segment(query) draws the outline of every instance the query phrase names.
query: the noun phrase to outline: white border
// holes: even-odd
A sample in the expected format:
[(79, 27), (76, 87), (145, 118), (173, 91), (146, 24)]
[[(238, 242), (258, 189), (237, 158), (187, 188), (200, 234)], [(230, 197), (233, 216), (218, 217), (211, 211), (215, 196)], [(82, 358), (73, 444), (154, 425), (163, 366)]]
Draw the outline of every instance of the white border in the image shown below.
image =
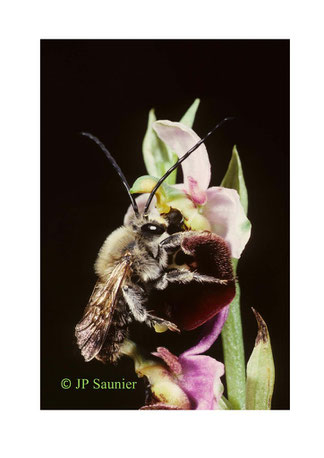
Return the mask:
[[(322, 134), (323, 81), (322, 16), (319, 2), (309, 0), (305, 6), (297, 1), (201, 1), (197, 2), (166, 0), (162, 2), (142, 1), (129, 2), (89, 1), (33, 1), (8, 3), (1, 15), (1, 160), (2, 232), (1, 236), (2, 268), (2, 327), (2, 411), (5, 426), (4, 439), (9, 451), (6, 456), (19, 456), (30, 453), (52, 457), (91, 456), (95, 454), (142, 455), (189, 453), (197, 457), (207, 454), (233, 456), (272, 456), (274, 451), (281, 456), (298, 452), (317, 457), (320, 450), (323, 370), (322, 341), (323, 311), (320, 274), (323, 255), (323, 202), (323, 169)], [(149, 412), (101, 411), (39, 411), (39, 58), (39, 38), (291, 38), (291, 88), (292, 140), (291, 144), (292, 214), (292, 298), (292, 335), (291, 412)]]

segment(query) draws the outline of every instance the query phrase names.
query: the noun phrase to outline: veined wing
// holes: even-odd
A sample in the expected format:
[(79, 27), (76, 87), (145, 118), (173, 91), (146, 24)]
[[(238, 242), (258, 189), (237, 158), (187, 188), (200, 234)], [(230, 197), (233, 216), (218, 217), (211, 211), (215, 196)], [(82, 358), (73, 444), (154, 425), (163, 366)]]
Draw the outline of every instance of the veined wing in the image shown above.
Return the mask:
[(75, 332), (77, 343), (86, 362), (90, 361), (99, 353), (106, 339), (112, 320), (114, 311), (119, 299), (121, 288), (129, 274), (131, 265), (131, 258), (128, 252), (116, 266), (110, 275), (107, 281), (98, 280), (86, 308), (82, 320), (76, 325)]

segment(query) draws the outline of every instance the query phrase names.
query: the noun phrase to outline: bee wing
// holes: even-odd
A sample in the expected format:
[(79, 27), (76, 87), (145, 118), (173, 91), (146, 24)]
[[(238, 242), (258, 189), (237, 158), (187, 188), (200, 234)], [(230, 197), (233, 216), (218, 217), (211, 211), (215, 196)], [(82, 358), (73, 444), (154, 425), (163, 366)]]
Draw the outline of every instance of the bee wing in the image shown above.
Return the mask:
[(81, 353), (86, 361), (92, 360), (100, 351), (106, 339), (112, 320), (114, 311), (119, 299), (121, 289), (129, 272), (131, 263), (129, 256), (125, 256), (114, 269), (110, 275), (108, 281), (104, 282), (98, 280), (86, 308), (82, 320), (76, 325), (75, 332), (78, 346), (81, 350)]

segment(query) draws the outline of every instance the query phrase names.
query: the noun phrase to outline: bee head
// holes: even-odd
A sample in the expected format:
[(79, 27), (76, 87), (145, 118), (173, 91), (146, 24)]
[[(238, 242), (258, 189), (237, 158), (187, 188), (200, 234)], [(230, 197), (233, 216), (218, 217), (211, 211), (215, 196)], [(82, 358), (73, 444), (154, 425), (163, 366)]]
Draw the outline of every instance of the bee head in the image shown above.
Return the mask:
[(169, 236), (167, 231), (168, 227), (167, 222), (163, 217), (157, 214), (150, 214), (146, 215), (135, 216), (128, 227), (132, 230), (134, 236), (138, 247), (143, 249), (147, 252), (151, 253), (154, 259), (158, 257), (159, 251), (159, 244), (165, 239)]
[(134, 217), (131, 223), (131, 227), (133, 231), (139, 238), (151, 240), (156, 240), (164, 234), (167, 234), (167, 230), (168, 226), (167, 222), (162, 216), (158, 215), (152, 215), (150, 214), (145, 216), (142, 215)]
[(164, 213), (160, 215), (156, 214), (151, 214), (138, 216), (133, 218), (131, 225), (134, 232), (138, 234), (142, 238), (156, 240), (160, 237), (164, 235), (162, 239), (177, 232), (185, 231), (184, 221), (182, 213), (176, 209), (172, 208), (168, 213)]

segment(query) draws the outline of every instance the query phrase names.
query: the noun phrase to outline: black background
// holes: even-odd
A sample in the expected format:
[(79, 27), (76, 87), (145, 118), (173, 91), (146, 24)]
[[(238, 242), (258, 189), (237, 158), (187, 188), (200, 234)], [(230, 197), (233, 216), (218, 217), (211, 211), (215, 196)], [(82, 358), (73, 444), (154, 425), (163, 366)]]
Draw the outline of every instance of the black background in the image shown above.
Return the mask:
[[(218, 185), (225, 173), (233, 145), (237, 145), (242, 162), (249, 195), (249, 218), (252, 223), (252, 236), (240, 260), (238, 273), (242, 291), (241, 305), (246, 357), (248, 358), (253, 348), (257, 327), (250, 307), (256, 308), (267, 322), (271, 337), (276, 369), (276, 380), (273, 401), (273, 409), (289, 409), (289, 40), (183, 40), (177, 41), (131, 40), (42, 40), (41, 45), (42, 219), (42, 396), (41, 407), (47, 409), (134, 409), (143, 405), (144, 390), (140, 380), (136, 391), (62, 390), (60, 380), (65, 377), (100, 378), (104, 380), (137, 380), (131, 361), (124, 357), (117, 366), (105, 366), (96, 361), (85, 363), (74, 343), (74, 326), (80, 319), (96, 279), (93, 268), (96, 255), (106, 236), (122, 223), (129, 201), (120, 181), (101, 151), (87, 139), (78, 135), (82, 131), (88, 131), (98, 136), (116, 158), (130, 183), (146, 172), (141, 154), (141, 147), (150, 108), (155, 107), (158, 119), (178, 121), (197, 96), (202, 99), (193, 128), (201, 137), (218, 121), (228, 115), (236, 116), (237, 120), (224, 126), (206, 142), (212, 165), (212, 185)], [(178, 353), (195, 341), (196, 334), (188, 332), (181, 340), (170, 333), (158, 335), (141, 328), (135, 330), (135, 340), (149, 342), (152, 347), (161, 344)], [(222, 360), (220, 339), (208, 354)]]

